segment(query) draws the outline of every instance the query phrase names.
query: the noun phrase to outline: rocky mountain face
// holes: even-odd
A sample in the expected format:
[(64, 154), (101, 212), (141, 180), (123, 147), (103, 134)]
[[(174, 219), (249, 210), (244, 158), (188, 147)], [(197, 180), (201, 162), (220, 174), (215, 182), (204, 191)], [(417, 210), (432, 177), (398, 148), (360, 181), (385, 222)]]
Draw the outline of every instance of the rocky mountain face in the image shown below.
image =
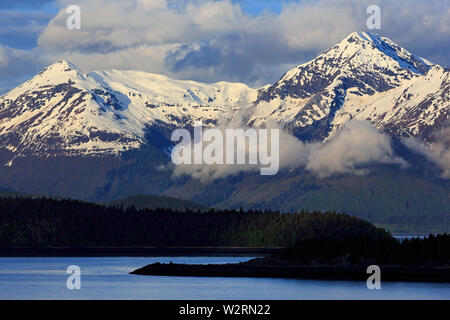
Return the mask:
[(368, 120), (376, 127), (397, 137), (406, 137), (411, 136), (431, 139), (431, 131), (441, 129), (448, 124), (449, 114), (449, 70), (416, 57), (390, 40), (374, 34), (354, 32), (339, 43), (316, 58), (289, 71), (274, 85), (259, 91), (256, 109), (250, 120), (253, 125), (261, 125), (269, 119), (277, 121), (290, 128), (300, 137), (309, 140), (322, 140), (334, 134), (341, 125), (352, 119)]

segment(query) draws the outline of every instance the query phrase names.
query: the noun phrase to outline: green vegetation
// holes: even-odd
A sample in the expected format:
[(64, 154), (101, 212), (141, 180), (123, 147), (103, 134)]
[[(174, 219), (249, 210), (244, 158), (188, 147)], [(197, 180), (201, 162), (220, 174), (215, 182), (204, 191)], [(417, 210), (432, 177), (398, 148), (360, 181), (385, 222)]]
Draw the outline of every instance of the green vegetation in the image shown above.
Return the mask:
[(138, 210), (133, 207), (122, 209), (72, 200), (66, 200), (18, 198), (2, 198), (0, 202), (0, 245), (4, 247), (56, 247), (139, 246), (247, 246), (252, 247), (263, 246), (272, 247), (293, 245), (296, 241), (320, 238), (330, 234), (345, 237), (391, 238), (389, 234), (367, 222), (348, 215), (329, 212), (324, 213), (316, 212), (310, 213), (282, 214), (278, 212), (240, 211), (222, 211), (194, 212), (190, 210), (183, 212), (177, 212), (166, 209), (148, 210)]

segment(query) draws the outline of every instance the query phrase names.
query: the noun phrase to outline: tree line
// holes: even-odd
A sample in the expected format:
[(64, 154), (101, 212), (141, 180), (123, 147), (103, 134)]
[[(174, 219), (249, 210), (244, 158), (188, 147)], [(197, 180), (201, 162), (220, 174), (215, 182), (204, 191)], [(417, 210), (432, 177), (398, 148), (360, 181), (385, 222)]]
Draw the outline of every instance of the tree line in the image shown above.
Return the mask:
[(349, 234), (342, 237), (337, 237), (330, 235), (321, 238), (311, 239), (301, 239), (295, 242), (295, 244), (284, 250), (278, 257), (286, 260), (297, 261), (303, 264), (317, 263), (336, 264), (349, 263), (353, 265), (360, 263), (367, 264), (389, 264), (412, 265), (450, 265), (450, 234), (429, 235), (428, 237), (407, 239), (400, 241), (391, 237), (370, 237), (364, 236), (356, 237), (353, 235)]
[(205, 212), (189, 210), (179, 212), (168, 209), (144, 209), (111, 207), (74, 200), (62, 200), (42, 198), (0, 198), (0, 247), (61, 247), (132, 246), (237, 246), (260, 247), (284, 247), (291, 246), (300, 241), (319, 239), (332, 235), (338, 238), (366, 238), (370, 239), (391, 238), (390, 234), (366, 221), (344, 214), (338, 214), (334, 212), (310, 212), (302, 211), (297, 213), (285, 214), (275, 211), (211, 210)]

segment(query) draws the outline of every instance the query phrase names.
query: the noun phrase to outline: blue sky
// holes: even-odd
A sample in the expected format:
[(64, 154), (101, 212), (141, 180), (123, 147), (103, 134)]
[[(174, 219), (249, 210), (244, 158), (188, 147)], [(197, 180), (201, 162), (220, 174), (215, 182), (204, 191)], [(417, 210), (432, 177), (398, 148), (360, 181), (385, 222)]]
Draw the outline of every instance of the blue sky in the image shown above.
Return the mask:
[(276, 13), (280, 13), (283, 5), (289, 3), (289, 1), (265, 0), (256, 1), (248, 0), (244, 0), (240, 1), (235, 1), (241, 4), (241, 8), (246, 12), (250, 14), (255, 15), (261, 14), (264, 10), (270, 11)]
[[(258, 86), (274, 82), (285, 72), (294, 66), (304, 62), (337, 43), (349, 33), (355, 31), (366, 30), (367, 6), (374, 3), (379, 5), (382, 11), (382, 29), (376, 33), (387, 36), (413, 53), (445, 66), (449, 66), (450, 10), (448, 1), (390, 0), (306, 0), (302, 1), (248, 0), (108, 0), (53, 0), (0, 0), (0, 93), (15, 86), (47, 65), (59, 59), (66, 59), (76, 64), (85, 71), (114, 68), (143, 70), (148, 72), (163, 73), (176, 78), (191, 79), (209, 82), (223, 80), (244, 82), (252, 86)], [(63, 9), (70, 4), (77, 4), (81, 6), (83, 27), (77, 31), (69, 31), (65, 26), (66, 15)]]

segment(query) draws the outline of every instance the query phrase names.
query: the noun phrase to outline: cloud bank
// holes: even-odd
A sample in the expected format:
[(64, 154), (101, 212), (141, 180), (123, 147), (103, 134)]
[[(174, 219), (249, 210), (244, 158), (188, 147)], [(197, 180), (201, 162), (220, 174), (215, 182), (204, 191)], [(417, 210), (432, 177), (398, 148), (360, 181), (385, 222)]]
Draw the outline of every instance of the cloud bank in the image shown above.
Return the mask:
[(326, 177), (336, 173), (343, 174), (353, 174), (362, 175), (368, 172), (365, 166), (376, 163), (395, 164), (402, 166), (407, 166), (406, 161), (395, 155), (392, 146), (390, 137), (380, 132), (372, 126), (370, 122), (358, 120), (352, 120), (334, 136), (323, 144), (318, 144), (312, 145), (306, 166), (307, 169), (313, 171), (321, 177)]
[[(279, 162), (280, 170), (289, 170), (302, 167), (319, 177), (323, 178), (338, 174), (364, 175), (370, 172), (369, 165), (378, 164), (394, 164), (403, 167), (407, 167), (407, 162), (394, 154), (390, 137), (380, 132), (372, 126), (370, 122), (363, 120), (351, 120), (327, 141), (320, 143), (305, 143), (299, 140), (288, 132), (274, 125), (269, 125), (268, 128), (276, 128), (280, 130), (279, 149)], [(243, 172), (256, 172), (260, 170), (260, 165), (204, 165), (178, 165), (174, 167), (173, 177), (187, 175), (205, 182), (234, 175)], [(248, 149), (243, 150), (248, 156)], [(218, 128), (224, 131), (224, 126)]]
[[(124, 1), (120, 0), (63, 0), (58, 2), (61, 9), (40, 34), (35, 52), (46, 57), (45, 61), (68, 60), (78, 65), (87, 72), (102, 69), (136, 69), (150, 72), (163, 73), (176, 78), (211, 82), (224, 80), (243, 82), (255, 87), (275, 82), (285, 72), (294, 66), (305, 62), (338, 42), (351, 32), (366, 29), (367, 5), (377, 4), (381, 7), (382, 30), (378, 30), (381, 35), (386, 35), (411, 51), (432, 61), (448, 66), (450, 59), (447, 53), (450, 48), (450, 9), (444, 0), (427, 2), (414, 0), (408, 2), (397, 0), (384, 1), (348, 0), (284, 1), (280, 12), (263, 11), (255, 15), (244, 11), (240, 1), (227, 1), (199, 0), (195, 1), (137, 0)], [(67, 14), (64, 7), (75, 4), (80, 5), (82, 16), (82, 30), (67, 30), (66, 25)]]
[(409, 138), (404, 140), (405, 145), (414, 151), (425, 156), (426, 158), (438, 167), (441, 171), (441, 177), (446, 179), (450, 179), (450, 127), (447, 127), (440, 133), (435, 134), (433, 142), (429, 143), (424, 142), (413, 138)]
[[(13, 89), (17, 85), (19, 81), (26, 81), (30, 72), (36, 73), (40, 70), (41, 64), (38, 57), (37, 57), (31, 52), (24, 50), (14, 49), (8, 46), (0, 45), (0, 95), (8, 90)], [(11, 74), (15, 75), (14, 81), (11, 78)]]

